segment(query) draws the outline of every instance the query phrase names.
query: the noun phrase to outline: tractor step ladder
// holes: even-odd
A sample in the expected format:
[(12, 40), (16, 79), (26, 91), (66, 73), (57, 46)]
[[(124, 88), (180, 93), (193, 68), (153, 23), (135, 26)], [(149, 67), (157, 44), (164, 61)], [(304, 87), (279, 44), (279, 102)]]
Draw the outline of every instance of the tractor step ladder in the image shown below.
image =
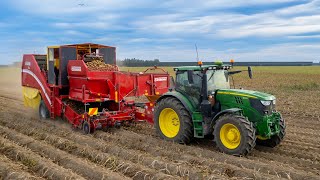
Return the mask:
[[(204, 138), (203, 127), (202, 126), (202, 122), (199, 122), (195, 123), (194, 121), (194, 137), (199, 138)], [(201, 127), (202, 128), (199, 127), (200, 125)]]
[(194, 135), (194, 137), (199, 138), (204, 138), (203, 125), (203, 120), (201, 119), (193, 119)]

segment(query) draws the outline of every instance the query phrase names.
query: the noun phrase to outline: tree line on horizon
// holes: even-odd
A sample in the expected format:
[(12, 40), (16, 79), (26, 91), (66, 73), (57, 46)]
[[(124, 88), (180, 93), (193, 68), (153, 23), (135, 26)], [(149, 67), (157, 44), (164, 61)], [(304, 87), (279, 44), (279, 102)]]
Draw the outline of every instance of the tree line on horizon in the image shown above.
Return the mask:
[[(149, 60), (143, 60), (135, 58), (127, 58), (123, 60), (117, 60), (117, 65), (121, 66), (132, 67), (142, 67), (163, 66), (192, 66), (197, 65), (197, 62), (195, 61), (183, 62), (179, 61), (173, 62), (175, 61), (164, 62), (160, 62), (160, 60), (159, 59)], [(320, 65), (319, 63), (309, 62), (304, 61), (300, 62), (235, 62), (234, 65), (239, 66), (315, 66)], [(215, 62), (203, 62), (203, 65), (211, 65)], [(230, 62), (223, 62), (226, 64), (230, 64)]]
[(149, 60), (144, 60), (133, 58), (127, 58), (123, 60), (119, 60), (118, 59), (117, 64), (121, 66), (133, 67), (154, 66), (158, 66), (160, 64), (160, 60), (159, 59)]

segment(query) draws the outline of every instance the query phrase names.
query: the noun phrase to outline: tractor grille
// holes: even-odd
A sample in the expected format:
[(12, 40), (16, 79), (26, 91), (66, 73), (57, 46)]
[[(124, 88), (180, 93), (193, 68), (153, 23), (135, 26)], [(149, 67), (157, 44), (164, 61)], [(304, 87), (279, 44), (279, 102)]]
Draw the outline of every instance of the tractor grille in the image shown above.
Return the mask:
[(260, 101), (259, 99), (252, 99), (251, 97), (250, 102), (251, 106), (257, 110), (261, 115), (266, 115), (264, 114), (271, 115), (272, 113), (275, 109), (275, 105), (272, 103), (268, 106), (264, 106)]
[(236, 103), (241, 104), (243, 104), (242, 98), (241, 97), (237, 97), (236, 95), (235, 99)]

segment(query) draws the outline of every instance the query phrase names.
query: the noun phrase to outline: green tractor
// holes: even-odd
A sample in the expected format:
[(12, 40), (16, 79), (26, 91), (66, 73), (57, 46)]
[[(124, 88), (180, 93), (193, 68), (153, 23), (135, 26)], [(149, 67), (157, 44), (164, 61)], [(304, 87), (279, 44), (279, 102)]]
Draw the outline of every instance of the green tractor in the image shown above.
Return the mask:
[[(175, 86), (157, 100), (154, 113), (155, 125), (156, 130), (162, 139), (176, 142), (186, 144), (190, 142), (192, 138), (202, 138), (213, 135), (214, 141), (219, 150), (225, 153), (238, 156), (246, 155), (255, 147), (256, 143), (264, 146), (275, 147), (282, 141), (285, 135), (285, 122), (280, 113), (275, 110), (276, 98), (272, 95), (256, 91), (237, 89), (231, 89), (229, 77), (234, 74), (242, 72), (243, 71), (230, 71), (231, 65), (216, 64), (214, 65), (184, 66), (174, 68), (176, 75)], [(252, 72), (251, 67), (248, 67), (248, 73), (250, 78), (252, 78)]]

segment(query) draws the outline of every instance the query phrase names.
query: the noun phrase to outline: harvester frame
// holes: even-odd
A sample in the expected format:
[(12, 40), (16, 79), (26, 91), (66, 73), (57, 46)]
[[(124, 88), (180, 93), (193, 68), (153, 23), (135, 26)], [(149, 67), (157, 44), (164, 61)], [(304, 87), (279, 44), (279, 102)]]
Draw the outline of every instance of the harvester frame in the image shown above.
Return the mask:
[[(22, 67), (22, 84), (24, 92), (25, 104), (37, 108), (38, 106), (41, 119), (61, 117), (66, 119), (75, 127), (79, 127), (83, 129), (86, 134), (92, 132), (96, 129), (103, 129), (109, 127), (116, 126), (136, 120), (144, 120), (153, 123), (153, 118), (152, 113), (154, 103), (150, 102), (135, 104), (134, 100), (126, 100), (126, 96), (140, 96), (144, 95), (151, 99), (156, 99), (168, 90), (170, 84), (169, 79), (169, 74), (159, 67), (160, 73), (155, 72), (153, 73), (145, 72), (141, 73), (123, 72), (119, 71), (115, 64), (115, 47), (87, 43), (83, 44), (56, 46), (52, 46), (48, 47), (48, 55), (39, 55), (27, 54), (23, 56)], [(110, 50), (105, 50), (105, 56), (104, 62), (115, 66), (114, 71), (90, 71), (81, 57), (77, 57), (76, 51), (92, 51), (99, 49), (100, 53), (105, 49), (112, 49)], [(55, 56), (54, 60), (50, 61), (50, 52), (52, 48), (52, 52), (57, 52), (57, 48), (60, 55)], [(73, 106), (75, 103), (82, 106), (82, 112), (77, 112)], [(31, 94), (35, 94), (36, 98), (27, 99)], [(60, 73), (56, 73), (56, 69), (59, 69)]]

